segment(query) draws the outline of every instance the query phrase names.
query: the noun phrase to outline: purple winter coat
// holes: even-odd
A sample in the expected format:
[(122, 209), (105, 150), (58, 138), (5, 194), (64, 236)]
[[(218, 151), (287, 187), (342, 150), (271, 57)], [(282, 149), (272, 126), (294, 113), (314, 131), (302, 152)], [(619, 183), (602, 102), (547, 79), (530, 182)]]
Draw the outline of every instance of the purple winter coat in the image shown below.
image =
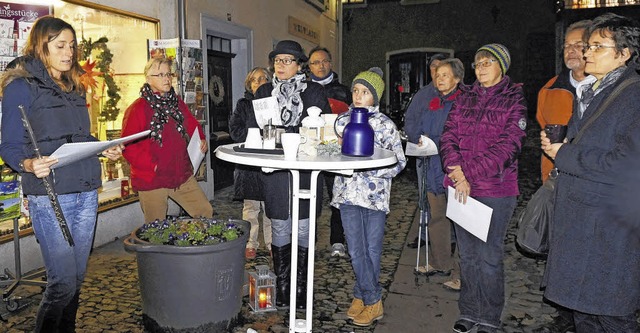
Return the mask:
[[(440, 153), (445, 171), (450, 170), (446, 167), (460, 165), (467, 181), (471, 184), (471, 197), (505, 197), (518, 195), (518, 157), (525, 134), (527, 109), (521, 84), (513, 83), (507, 75), (500, 82), (489, 88), (482, 87), (477, 81), (472, 86), (461, 86), (462, 93), (458, 96), (446, 120), (440, 143)], [(449, 177), (444, 178), (444, 187), (454, 186)]]

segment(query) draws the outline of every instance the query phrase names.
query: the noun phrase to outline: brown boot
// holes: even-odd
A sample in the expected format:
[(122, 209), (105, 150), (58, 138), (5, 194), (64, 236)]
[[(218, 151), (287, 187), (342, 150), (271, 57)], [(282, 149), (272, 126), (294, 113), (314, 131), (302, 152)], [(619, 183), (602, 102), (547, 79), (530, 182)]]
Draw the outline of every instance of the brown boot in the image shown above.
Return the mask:
[(382, 301), (380, 300), (372, 305), (365, 305), (363, 311), (353, 319), (353, 324), (359, 326), (369, 326), (375, 321), (383, 318), (383, 312), (384, 314), (383, 308)]
[(363, 311), (365, 307), (364, 303), (361, 298), (360, 300), (359, 298), (354, 298), (352, 302), (350, 307), (347, 312), (347, 317), (351, 319), (353, 319), (357, 316)]

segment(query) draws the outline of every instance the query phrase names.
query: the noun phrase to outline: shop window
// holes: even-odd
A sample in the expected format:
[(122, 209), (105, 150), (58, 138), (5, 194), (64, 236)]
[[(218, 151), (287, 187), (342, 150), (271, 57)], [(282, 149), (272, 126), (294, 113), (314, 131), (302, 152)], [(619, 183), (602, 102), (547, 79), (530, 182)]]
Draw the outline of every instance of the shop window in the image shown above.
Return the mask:
[(640, 5), (640, 0), (564, 0), (564, 9), (576, 9), (593, 8), (612, 7), (634, 5)]

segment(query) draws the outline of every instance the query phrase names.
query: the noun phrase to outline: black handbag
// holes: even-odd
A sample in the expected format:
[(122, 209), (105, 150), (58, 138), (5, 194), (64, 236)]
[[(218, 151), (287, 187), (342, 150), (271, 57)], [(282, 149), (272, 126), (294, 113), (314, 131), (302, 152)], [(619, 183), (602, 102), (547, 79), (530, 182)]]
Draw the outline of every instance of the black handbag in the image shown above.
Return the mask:
[(533, 195), (525, 208), (518, 217), (518, 227), (516, 236), (516, 240), (520, 250), (534, 256), (546, 257), (549, 249), (549, 231), (553, 219), (555, 195), (555, 177), (550, 176), (538, 190)]
[[(543, 184), (533, 195), (525, 208), (518, 217), (518, 229), (516, 235), (516, 243), (522, 251), (531, 255), (541, 257), (546, 257), (549, 250), (549, 233), (553, 221), (555, 197), (555, 182), (558, 174), (557, 169), (553, 169), (550, 174), (549, 178)], [(631, 77), (622, 82), (604, 101), (582, 127), (571, 142), (575, 145), (583, 136), (586, 128), (590, 126), (608, 107), (618, 96), (625, 89), (632, 84), (640, 81), (639, 77)]]

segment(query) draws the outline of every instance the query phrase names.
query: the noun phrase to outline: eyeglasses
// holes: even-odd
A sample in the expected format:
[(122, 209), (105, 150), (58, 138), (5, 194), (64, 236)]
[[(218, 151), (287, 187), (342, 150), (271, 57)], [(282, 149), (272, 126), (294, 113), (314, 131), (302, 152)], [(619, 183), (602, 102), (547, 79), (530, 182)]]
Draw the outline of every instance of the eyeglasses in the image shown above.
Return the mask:
[(493, 59), (489, 59), (481, 62), (475, 62), (471, 64), (471, 67), (474, 69), (482, 67), (490, 67), (492, 64), (497, 62), (497, 60)]
[(284, 65), (289, 65), (297, 60), (294, 58), (276, 58), (272, 61), (274, 62), (274, 66), (276, 64), (282, 63)]
[(160, 78), (171, 78), (175, 75), (172, 73), (159, 73), (157, 74), (149, 74), (148, 76)]
[(315, 66), (319, 66), (321, 65), (326, 66), (331, 63), (331, 60), (325, 59), (321, 61), (317, 60), (319, 61), (310, 62), (309, 65)]
[(581, 42), (577, 42), (579, 43), (569, 44), (564, 44), (563, 47), (564, 50), (583, 51), (585, 47), (585, 44)]
[(268, 78), (264, 76), (259, 76), (261, 77), (254, 77), (249, 80), (253, 83), (258, 83), (267, 82), (268, 80)]
[(607, 45), (597, 44), (592, 45), (586, 44), (583, 48), (583, 52), (585, 52), (588, 50), (592, 52), (596, 53), (600, 52), (603, 48), (616, 48), (616, 46)]

